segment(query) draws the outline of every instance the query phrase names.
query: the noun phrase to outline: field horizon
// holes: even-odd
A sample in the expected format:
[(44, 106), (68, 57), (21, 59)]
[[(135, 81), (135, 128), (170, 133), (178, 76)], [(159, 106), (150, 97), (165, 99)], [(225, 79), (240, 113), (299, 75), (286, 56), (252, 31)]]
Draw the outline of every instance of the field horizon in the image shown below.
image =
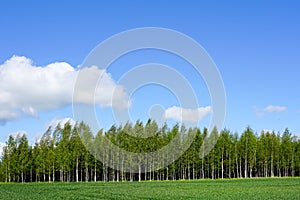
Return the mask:
[(18, 183), (0, 183), (0, 199), (88, 199), (176, 199), (262, 199), (299, 199), (300, 195), (299, 191), (300, 187), (300, 177), (290, 177), (270, 178), (255, 178), (217, 179), (213, 180), (209, 179), (189, 180), (150, 181), (132, 182), (128, 181), (120, 182), (105, 182), (101, 181), (97, 182), (56, 182)]

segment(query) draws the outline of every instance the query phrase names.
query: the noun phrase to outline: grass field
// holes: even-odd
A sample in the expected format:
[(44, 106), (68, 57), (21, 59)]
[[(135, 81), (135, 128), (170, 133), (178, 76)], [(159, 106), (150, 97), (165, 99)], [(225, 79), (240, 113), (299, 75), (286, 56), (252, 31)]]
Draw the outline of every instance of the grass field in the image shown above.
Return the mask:
[(0, 183), (0, 199), (53, 199), (139, 199), (290, 199), (300, 199), (300, 178), (275, 178), (263, 179), (258, 179), (212, 180), (185, 181), (151, 182), (115, 182), (79, 183), (24, 183), (26, 184), (16, 183), (10, 184)]

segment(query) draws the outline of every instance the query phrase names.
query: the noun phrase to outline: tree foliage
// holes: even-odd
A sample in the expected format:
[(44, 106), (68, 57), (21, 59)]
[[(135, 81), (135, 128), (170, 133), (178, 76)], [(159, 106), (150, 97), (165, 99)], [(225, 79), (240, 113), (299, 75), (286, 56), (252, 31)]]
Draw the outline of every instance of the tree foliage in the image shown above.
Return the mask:
[[(300, 176), (300, 141), (287, 129), (281, 134), (273, 132), (262, 132), (259, 136), (248, 126), (242, 134), (233, 133), (226, 129), (219, 132), (215, 127), (210, 134), (207, 129), (191, 128), (187, 129), (184, 125), (177, 124), (169, 128), (166, 124), (160, 128), (155, 121), (149, 119), (144, 125), (140, 120), (133, 124), (128, 123), (118, 127), (114, 125), (107, 131), (100, 130), (94, 136), (88, 126), (82, 122), (73, 126), (69, 123), (55, 127), (49, 127), (41, 139), (31, 146), (25, 134), (19, 134), (15, 137), (9, 136), (8, 140), (3, 148), (3, 154), (0, 161), (0, 182), (23, 182), (58, 181), (67, 182), (72, 181), (76, 182), (83, 181), (120, 181), (165, 180), (192, 179), (209, 178), (213, 179), (222, 178), (236, 178), (296, 176)], [(136, 153), (149, 153), (160, 149), (170, 143), (175, 138), (179, 138), (171, 149), (163, 155), (159, 155), (159, 158), (154, 158), (147, 154), (133, 159), (121, 151), (111, 152), (108, 147), (107, 139), (120, 149)], [(206, 137), (208, 140), (218, 138), (217, 142), (205, 157), (202, 150), (209, 147), (204, 142)], [(186, 144), (191, 144), (177, 160), (174, 152)], [(157, 159), (164, 161), (169, 159), (173, 161), (167, 166), (158, 169)], [(138, 168), (138, 172), (124, 170), (134, 166)], [(142, 164), (142, 160), (146, 161), (148, 165)]]

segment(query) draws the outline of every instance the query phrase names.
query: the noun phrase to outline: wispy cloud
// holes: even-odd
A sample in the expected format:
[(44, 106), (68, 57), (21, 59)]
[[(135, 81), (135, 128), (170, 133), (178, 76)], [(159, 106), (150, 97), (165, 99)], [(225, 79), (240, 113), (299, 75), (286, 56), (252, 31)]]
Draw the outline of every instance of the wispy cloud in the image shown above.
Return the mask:
[[(38, 117), (38, 111), (44, 111), (60, 108), (72, 103), (74, 87), (79, 71), (67, 63), (63, 62), (57, 62), (44, 66), (35, 66), (31, 60), (23, 56), (14, 56), (1, 65), (0, 66), (0, 125), (4, 125), (8, 121), (17, 119), (23, 115), (27, 115), (33, 117)], [(93, 95), (96, 104), (102, 107), (107, 107), (128, 108), (130, 104), (129, 98), (124, 89), (121, 85), (117, 85), (109, 73), (94, 66), (82, 69), (81, 71), (85, 78), (86, 78), (78, 89), (79, 90), (80, 98), (75, 98), (76, 103), (84, 103), (86, 104), (95, 103), (90, 101), (90, 95)], [(99, 80), (100, 83), (93, 94), (86, 94), (86, 88), (95, 88), (94, 80)], [(112, 97), (113, 99), (114, 104), (112, 104)]]
[(254, 107), (254, 108), (256, 111), (257, 116), (261, 116), (260, 117), (266, 114), (267, 113), (275, 113), (273, 112), (281, 113), (286, 111), (287, 109), (287, 107), (285, 106), (281, 106), (269, 105), (262, 109), (256, 108), (258, 107)]
[(188, 109), (180, 107), (173, 106), (165, 110), (165, 111), (164, 115), (165, 119), (172, 119), (179, 122), (190, 122), (194, 123), (199, 121), (202, 119), (212, 111), (212, 110), (211, 106), (204, 107), (200, 107), (196, 109)]
[(276, 106), (270, 105), (266, 107), (262, 110), (265, 112), (270, 112), (268, 113), (275, 112), (282, 112), (286, 111), (287, 108), (284, 106)]

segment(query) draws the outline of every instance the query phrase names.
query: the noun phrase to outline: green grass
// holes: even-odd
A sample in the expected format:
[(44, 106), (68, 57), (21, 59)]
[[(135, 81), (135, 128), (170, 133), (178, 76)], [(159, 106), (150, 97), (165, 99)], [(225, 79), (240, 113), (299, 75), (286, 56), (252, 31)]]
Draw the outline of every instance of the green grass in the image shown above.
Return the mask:
[(185, 181), (165, 181), (159, 182), (155, 181), (149, 182), (115, 182), (79, 183), (24, 183), (26, 184), (16, 183), (10, 184), (0, 183), (0, 199), (53, 199), (139, 199), (290, 199), (300, 199), (300, 178), (274, 178), (264, 179), (261, 178), (257, 179), (211, 180)]

